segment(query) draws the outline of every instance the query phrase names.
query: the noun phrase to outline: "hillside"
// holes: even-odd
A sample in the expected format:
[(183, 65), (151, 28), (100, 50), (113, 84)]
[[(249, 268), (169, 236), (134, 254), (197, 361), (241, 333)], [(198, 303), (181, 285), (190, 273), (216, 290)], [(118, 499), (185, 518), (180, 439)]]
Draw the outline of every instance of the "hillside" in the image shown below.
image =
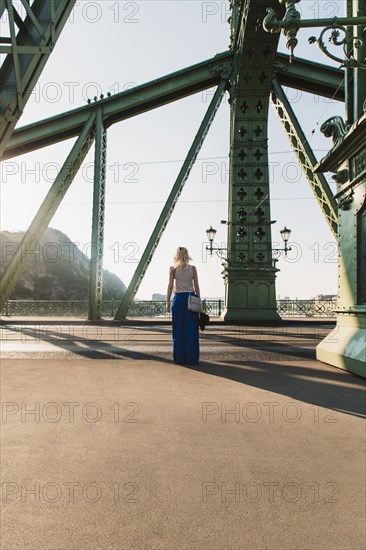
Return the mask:
[[(83, 253), (63, 232), (48, 227), (37, 249), (36, 254), (29, 254), (26, 268), (19, 280), (10, 299), (64, 300), (87, 300), (89, 291), (89, 260)], [(14, 233), (3, 230), (0, 234), (1, 247), (0, 264), (0, 274), (2, 274), (23, 237), (23, 232)], [(103, 300), (116, 299), (120, 298), (126, 288), (122, 281), (111, 272), (103, 270)]]

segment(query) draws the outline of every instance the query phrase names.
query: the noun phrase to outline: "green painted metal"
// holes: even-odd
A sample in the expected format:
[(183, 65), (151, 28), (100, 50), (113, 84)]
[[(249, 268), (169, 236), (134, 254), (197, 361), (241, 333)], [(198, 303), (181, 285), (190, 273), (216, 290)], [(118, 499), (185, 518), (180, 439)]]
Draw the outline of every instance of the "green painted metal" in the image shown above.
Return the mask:
[(44, 146), (53, 144), (78, 135), (90, 114), (103, 106), (103, 118), (105, 126), (109, 127), (113, 124), (162, 106), (190, 95), (218, 85), (223, 75), (231, 71), (233, 59), (233, 52), (226, 52), (203, 62), (155, 80), (93, 103), (24, 127), (14, 132), (13, 136), (3, 159), (9, 158), (32, 151)]
[(20, 276), (25, 268), (27, 259), (34, 251), (37, 247), (42, 236), (49, 224), (89, 150), (94, 140), (94, 128), (95, 114), (92, 112), (83, 129), (49, 191), (36, 215), (24, 236), (17, 250), (14, 254), (5, 271), (1, 279), (0, 286), (0, 310), (1, 310), (14, 289)]
[[(366, 69), (355, 68), (354, 73), (355, 84), (354, 89), (354, 121), (358, 119), (365, 112), (366, 104), (365, 106), (366, 88)], [(358, 48), (356, 48), (354, 53), (357, 61), (362, 62), (366, 67), (366, 1), (354, 3), (354, 11), (353, 15), (357, 15), (360, 20), (362, 15), (365, 22), (363, 27), (359, 26), (355, 27), (355, 34), (359, 40)]]
[[(233, 65), (234, 54), (229, 51), (196, 65), (115, 95), (111, 97), (23, 127), (15, 130), (3, 156), (4, 160), (15, 157), (78, 135), (91, 112), (97, 110), (103, 104), (104, 120), (107, 125), (123, 120), (161, 106), (196, 92), (209, 88), (218, 84), (222, 75), (230, 71)], [(277, 54), (274, 67), (278, 79), (283, 85), (341, 100), (344, 98), (343, 71), (303, 60), (297, 59), (296, 64), (289, 64), (289, 57), (283, 54)]]
[(227, 83), (223, 78), (219, 84), (189, 151), (171, 191), (139, 262), (138, 265), (115, 316), (115, 320), (121, 320), (125, 318), (151, 261), (154, 253), (172, 214), (180, 195), (187, 180), (217, 111), (220, 105)]
[(5, 0), (0, 0), (0, 18), (1, 18), (5, 10)]
[(337, 211), (338, 207), (328, 183), (323, 174), (314, 172), (317, 162), (316, 158), (301, 127), (289, 102), (282, 88), (275, 78), (272, 80), (272, 89), (271, 100), (280, 121), (288, 137), (290, 143), (296, 155), (304, 173), (318, 202), (328, 224), (335, 238), (337, 239), (338, 231), (338, 220)]
[[(327, 171), (335, 173), (337, 185), (336, 198), (338, 202), (339, 229), (338, 242), (339, 251), (338, 260), (338, 278), (337, 327), (317, 346), (316, 353), (317, 359), (357, 374), (366, 377), (366, 252), (366, 114), (363, 109), (366, 104), (366, 79), (364, 70), (347, 68), (346, 73), (346, 106), (345, 113), (346, 125), (338, 118), (328, 120), (329, 125), (324, 125), (329, 131), (327, 135), (333, 137), (333, 146), (329, 153), (317, 164), (317, 170), (323, 172)], [(366, 6), (364, 1), (346, 0), (347, 16), (366, 15)], [(363, 31), (364, 44), (360, 44), (355, 53), (359, 61), (363, 61), (366, 56), (365, 30), (356, 29), (359, 37)], [(355, 30), (352, 26), (348, 31), (349, 36), (354, 35)]]
[(0, 14), (7, 8), (10, 36), (10, 46), (1, 46), (0, 52), (8, 54), (1, 66), (0, 73), (1, 86), (0, 91), (0, 157), (1, 157), (28, 100), (31, 92), (39, 77), (75, 3), (75, 0), (34, 0), (32, 4), (23, 0), (22, 4), (26, 12), (24, 22), (16, 11), (15, 5), (11, 0), (7, 0), (0, 5)]
[[(267, 143), (267, 114), (270, 95), (296, 153), (333, 233), (337, 235), (337, 206), (325, 178), (313, 173), (317, 163), (281, 87), (288, 86), (343, 101), (346, 92), (349, 115), (347, 122), (355, 124), (349, 139), (335, 149), (318, 168), (350, 172), (349, 180), (339, 184), (338, 196), (349, 209), (342, 211), (342, 229), (339, 240), (342, 257), (340, 265), (340, 308), (361, 326), (361, 315), (365, 316), (365, 288), (361, 275), (365, 265), (362, 247), (366, 241), (366, 185), (363, 174), (356, 171), (364, 165), (364, 143), (356, 137), (366, 121), (361, 119), (366, 83), (362, 71), (341, 70), (299, 59), (291, 65), (288, 56), (276, 53), (278, 36), (265, 33), (261, 24), (268, 8), (275, 8), (278, 16), (285, 13), (283, 0), (280, 4), (275, 0), (232, 0), (231, 49), (208, 60), (116, 95), (13, 131), (28, 96), (62, 28), (74, 2), (64, 2), (66, 18), (58, 17), (56, 7), (61, 6), (62, 0), (51, 0), (50, 20), (43, 23), (40, 16), (49, 0), (37, 0), (24, 6), (27, 12), (26, 24), (16, 33), (18, 17), (11, 0), (0, 0), (0, 13), (8, 7), (11, 37), (2, 41), (0, 52), (11, 52), (1, 67), (0, 75), (8, 88), (2, 88), (0, 99), (3, 118), (5, 158), (10, 158), (76, 136), (80, 136), (2, 278), (2, 305), (10, 295), (24, 267), (26, 256), (30, 254), (52, 217), (96, 136), (92, 236), (93, 241), (90, 276), (89, 319), (99, 319), (101, 314), (106, 145), (106, 128), (113, 124), (214, 86), (218, 88), (147, 245), (115, 318), (124, 318), (144, 276), (221, 100), (228, 78), (230, 83), (231, 119), (230, 172), (228, 226), (228, 255), (225, 271), (226, 296), (224, 318), (229, 321), (278, 319), (275, 296), (276, 270), (272, 255)], [(361, 12), (362, 2), (347, 0), (349, 18)], [(365, 328), (357, 329), (353, 340), (357, 343), (365, 334)], [(7, 104), (3, 91), (13, 94)], [(357, 54), (365, 57), (364, 45)], [(343, 331), (346, 323), (338, 323)], [(346, 91), (343, 79), (346, 73)]]
[(288, 55), (277, 52), (275, 60), (274, 69), (275, 74), (278, 81), (281, 85), (293, 88), (319, 96), (330, 98), (330, 99), (344, 102), (345, 98), (345, 74), (344, 70), (299, 58), (296, 58), (296, 63), (290, 63)]
[(275, 279), (277, 270), (272, 258), (270, 203), (269, 198), (269, 179), (267, 141), (267, 123), (271, 77), (276, 56), (278, 36), (266, 33), (258, 22), (264, 18), (268, 5), (274, 5), (274, 1), (260, 0), (256, 2), (244, 2), (243, 19), (236, 60), (236, 72), (231, 89), (231, 128), (228, 233), (228, 256), (224, 271), (225, 285), (225, 301), (224, 318), (228, 321), (263, 320), (278, 320), (279, 316), (276, 310)]
[(325, 158), (319, 162), (317, 169), (323, 171), (331, 171), (342, 177), (338, 178), (336, 195), (339, 201), (338, 276), (337, 325), (333, 332), (328, 335), (317, 347), (317, 359), (366, 377), (366, 284), (365, 280), (366, 264), (366, 139), (366, 113), (364, 113), (348, 128), (344, 136), (338, 141)]
[(101, 318), (102, 310), (103, 261), (104, 235), (105, 199), (106, 169), (107, 137), (103, 122), (103, 116), (102, 109), (99, 109), (96, 114), (95, 135), (94, 185), (93, 200), (92, 230), (90, 268), (89, 307), (89, 312), (88, 316), (89, 320), (96, 320)]

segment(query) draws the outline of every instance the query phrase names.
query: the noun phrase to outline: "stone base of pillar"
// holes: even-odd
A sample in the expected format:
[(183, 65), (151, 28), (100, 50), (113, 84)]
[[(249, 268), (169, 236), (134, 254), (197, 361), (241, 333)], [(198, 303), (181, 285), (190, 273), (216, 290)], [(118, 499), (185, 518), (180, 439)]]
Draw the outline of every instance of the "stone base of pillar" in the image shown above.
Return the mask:
[(316, 356), (318, 360), (366, 378), (366, 308), (350, 312), (338, 313), (337, 318), (337, 325), (322, 342), (319, 343), (316, 349)]
[(260, 269), (252, 268), (244, 268), (228, 267), (225, 273), (226, 290), (225, 295), (225, 305), (223, 315), (223, 319), (230, 322), (251, 321), (279, 321), (282, 319), (277, 312), (276, 304), (275, 285), (275, 277), (278, 269), (270, 267)]
[(234, 322), (257, 321), (281, 321), (281, 318), (277, 311), (273, 309), (245, 308), (235, 308), (231, 307), (229, 308), (225, 308), (223, 314), (222, 318), (227, 322)]

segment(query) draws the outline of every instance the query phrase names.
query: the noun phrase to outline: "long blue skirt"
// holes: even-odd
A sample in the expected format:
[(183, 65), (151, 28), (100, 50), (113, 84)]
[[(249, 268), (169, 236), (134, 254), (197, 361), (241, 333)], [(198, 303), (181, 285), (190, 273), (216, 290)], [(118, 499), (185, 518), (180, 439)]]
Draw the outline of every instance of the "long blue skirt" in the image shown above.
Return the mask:
[(188, 298), (189, 294), (197, 295), (195, 293), (184, 292), (174, 294), (172, 305), (172, 318), (173, 340), (173, 354), (174, 362), (180, 364), (193, 365), (197, 365), (199, 361), (199, 314), (188, 310)]

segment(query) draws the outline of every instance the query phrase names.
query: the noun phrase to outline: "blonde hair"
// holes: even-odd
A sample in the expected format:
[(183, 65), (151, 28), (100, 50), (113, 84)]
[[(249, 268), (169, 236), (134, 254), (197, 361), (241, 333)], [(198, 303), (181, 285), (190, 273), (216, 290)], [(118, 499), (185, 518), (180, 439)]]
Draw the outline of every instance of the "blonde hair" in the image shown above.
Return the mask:
[(178, 247), (175, 254), (173, 261), (175, 266), (178, 270), (186, 269), (189, 265), (189, 261), (193, 259), (189, 256), (189, 254), (187, 248), (183, 247)]

